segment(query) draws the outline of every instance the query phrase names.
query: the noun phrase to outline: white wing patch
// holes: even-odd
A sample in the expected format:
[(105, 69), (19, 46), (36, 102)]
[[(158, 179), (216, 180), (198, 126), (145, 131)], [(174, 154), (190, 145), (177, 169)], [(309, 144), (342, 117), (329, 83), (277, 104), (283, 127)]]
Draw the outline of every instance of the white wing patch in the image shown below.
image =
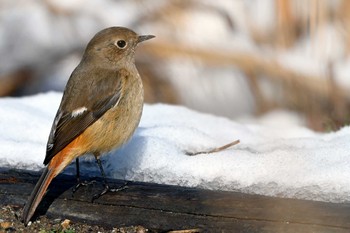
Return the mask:
[(72, 111), (71, 115), (73, 118), (78, 116), (85, 112), (87, 109), (86, 107), (81, 107), (79, 108), (78, 108)]

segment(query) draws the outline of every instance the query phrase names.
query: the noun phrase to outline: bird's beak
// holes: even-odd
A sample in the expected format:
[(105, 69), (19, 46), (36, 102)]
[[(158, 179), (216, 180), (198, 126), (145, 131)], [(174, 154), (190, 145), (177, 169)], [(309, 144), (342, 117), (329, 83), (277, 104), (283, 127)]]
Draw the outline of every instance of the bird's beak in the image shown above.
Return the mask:
[(142, 35), (138, 37), (138, 43), (151, 39), (155, 37), (154, 35)]

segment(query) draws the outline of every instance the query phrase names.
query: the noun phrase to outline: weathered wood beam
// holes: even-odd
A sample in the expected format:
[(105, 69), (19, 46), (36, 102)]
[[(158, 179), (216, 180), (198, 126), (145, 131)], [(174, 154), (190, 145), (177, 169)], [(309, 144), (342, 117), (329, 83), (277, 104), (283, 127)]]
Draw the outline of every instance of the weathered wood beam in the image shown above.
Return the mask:
[[(135, 182), (129, 182), (126, 189), (116, 193), (108, 193), (91, 204), (91, 199), (94, 193), (98, 193), (102, 188), (101, 184), (97, 183), (90, 186), (81, 188), (72, 196), (71, 188), (75, 183), (75, 177), (60, 175), (53, 182), (48, 193), (39, 207), (36, 216), (45, 214), (49, 217), (56, 218), (66, 218), (77, 221), (100, 225), (105, 227), (139, 225), (161, 232), (176, 229), (185, 229), (198, 228), (206, 232), (350, 232), (350, 204), (340, 204), (270, 197), (232, 192), (216, 191), (165, 185)], [(37, 173), (14, 170), (0, 173), (0, 201), (1, 205), (10, 204), (24, 205), (39, 176)], [(121, 185), (124, 181), (116, 180), (110, 180), (113, 186)]]

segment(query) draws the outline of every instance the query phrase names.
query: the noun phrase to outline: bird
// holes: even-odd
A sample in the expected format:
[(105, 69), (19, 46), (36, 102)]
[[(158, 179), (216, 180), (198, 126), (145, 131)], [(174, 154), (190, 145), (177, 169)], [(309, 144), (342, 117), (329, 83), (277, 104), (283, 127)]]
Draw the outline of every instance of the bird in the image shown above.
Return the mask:
[(77, 175), (79, 166), (79, 157), (86, 154), (93, 154), (96, 160), (104, 179), (105, 188), (99, 196), (110, 190), (103, 169), (100, 156), (123, 145), (131, 138), (139, 124), (142, 113), (144, 98), (142, 81), (135, 65), (135, 50), (138, 44), (156, 36), (150, 35), (139, 35), (132, 30), (125, 27), (109, 27), (98, 32), (87, 45), (81, 60), (79, 64), (73, 71), (67, 83), (48, 138), (44, 162), (45, 166), (41, 175), (23, 209), (22, 220), (26, 227), (46, 192), (51, 181), (67, 166), (75, 159), (77, 163)]

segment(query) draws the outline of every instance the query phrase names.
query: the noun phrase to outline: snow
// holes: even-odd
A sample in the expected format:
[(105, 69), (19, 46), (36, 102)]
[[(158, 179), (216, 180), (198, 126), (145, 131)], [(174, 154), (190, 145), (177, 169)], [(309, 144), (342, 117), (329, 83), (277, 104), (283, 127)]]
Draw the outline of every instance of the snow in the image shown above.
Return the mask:
[[(287, 113), (280, 112), (270, 113), (254, 123), (239, 123), (220, 117), (194, 111), (184, 107), (161, 104), (150, 105), (146, 103), (140, 125), (131, 141), (118, 150), (114, 151), (103, 157), (103, 162), (108, 176), (114, 178), (203, 188), (208, 189), (236, 191), (282, 197), (286, 197), (333, 202), (350, 202), (350, 127), (345, 127), (338, 131), (324, 134), (314, 132), (303, 127), (301, 121)], [(52, 122), (60, 101), (62, 93), (51, 92), (20, 98), (0, 98), (0, 168), (20, 168), (38, 170), (43, 167), (46, 144)], [(187, 156), (184, 151), (195, 152), (221, 146), (237, 139), (241, 140), (240, 144), (218, 153)], [(100, 176), (92, 156), (85, 156), (82, 165), (82, 172), (91, 176)], [(73, 174), (75, 170), (73, 164), (63, 172)]]

